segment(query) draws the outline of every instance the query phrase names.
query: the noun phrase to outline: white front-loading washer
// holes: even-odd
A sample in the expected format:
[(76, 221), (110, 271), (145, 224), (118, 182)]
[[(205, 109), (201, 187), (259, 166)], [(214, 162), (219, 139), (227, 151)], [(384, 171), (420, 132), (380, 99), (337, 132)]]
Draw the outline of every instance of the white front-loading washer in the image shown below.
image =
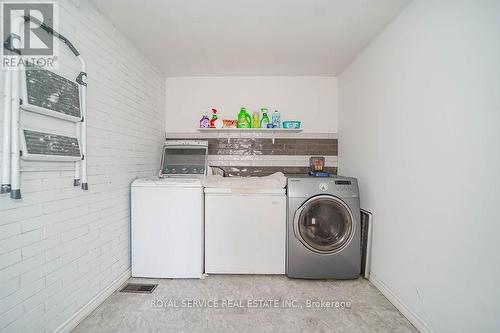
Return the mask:
[(206, 173), (207, 153), (208, 143), (204, 141), (182, 140), (172, 140), (165, 143), (163, 151), (160, 176), (134, 180), (131, 186), (131, 237), (132, 277), (161, 278), (203, 278), (204, 268), (204, 195), (201, 181)]

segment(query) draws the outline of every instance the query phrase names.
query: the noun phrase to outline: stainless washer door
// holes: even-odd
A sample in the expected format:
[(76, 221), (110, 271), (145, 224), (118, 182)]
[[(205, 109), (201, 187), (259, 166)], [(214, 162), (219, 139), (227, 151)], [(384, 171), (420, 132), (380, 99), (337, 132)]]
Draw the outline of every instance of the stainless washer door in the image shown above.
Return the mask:
[(340, 199), (334, 196), (328, 195), (321, 195), (310, 198), (296, 211), (294, 218), (294, 233), (304, 246), (315, 252), (327, 254), (338, 252), (350, 242), (354, 233), (354, 218), (348, 206)]

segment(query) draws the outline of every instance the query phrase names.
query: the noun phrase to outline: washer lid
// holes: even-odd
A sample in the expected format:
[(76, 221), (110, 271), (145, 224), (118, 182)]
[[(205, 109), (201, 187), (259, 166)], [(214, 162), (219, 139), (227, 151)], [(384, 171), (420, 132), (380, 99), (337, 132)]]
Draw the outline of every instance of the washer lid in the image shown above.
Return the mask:
[(163, 178), (155, 177), (146, 178), (138, 179), (133, 182), (131, 186), (134, 187), (172, 187), (195, 188), (202, 188), (201, 182), (201, 178), (174, 177), (165, 177)]
[(284, 188), (278, 189), (266, 189), (246, 188), (205, 188), (204, 191), (207, 194), (252, 194), (275, 195), (285, 195), (286, 192)]

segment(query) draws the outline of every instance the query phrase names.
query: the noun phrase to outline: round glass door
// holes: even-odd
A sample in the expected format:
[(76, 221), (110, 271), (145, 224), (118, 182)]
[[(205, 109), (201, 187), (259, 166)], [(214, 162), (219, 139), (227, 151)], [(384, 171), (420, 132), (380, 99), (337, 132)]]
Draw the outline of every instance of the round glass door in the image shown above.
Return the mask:
[(353, 230), (353, 217), (347, 205), (339, 199), (333, 196), (321, 195), (310, 199), (303, 204), (295, 214), (294, 229), (296, 235), (305, 246), (314, 251), (324, 253), (332, 253), (337, 251), (344, 247), (352, 238)]

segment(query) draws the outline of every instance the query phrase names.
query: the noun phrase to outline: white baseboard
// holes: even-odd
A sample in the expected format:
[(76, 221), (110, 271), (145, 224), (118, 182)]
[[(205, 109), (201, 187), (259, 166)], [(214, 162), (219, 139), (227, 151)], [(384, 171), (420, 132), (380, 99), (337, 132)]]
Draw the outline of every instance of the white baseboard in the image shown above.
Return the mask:
[(129, 268), (115, 280), (106, 288), (99, 293), (86, 304), (81, 308), (72, 316), (57, 328), (54, 332), (63, 333), (70, 332), (84, 319), (94, 310), (107, 298), (123, 284), (131, 277), (131, 272)]
[(409, 309), (385, 284), (376, 278), (371, 272), (369, 280), (392, 304), (402, 313), (419, 332), (424, 333), (434, 333), (434, 331), (418, 316)]

